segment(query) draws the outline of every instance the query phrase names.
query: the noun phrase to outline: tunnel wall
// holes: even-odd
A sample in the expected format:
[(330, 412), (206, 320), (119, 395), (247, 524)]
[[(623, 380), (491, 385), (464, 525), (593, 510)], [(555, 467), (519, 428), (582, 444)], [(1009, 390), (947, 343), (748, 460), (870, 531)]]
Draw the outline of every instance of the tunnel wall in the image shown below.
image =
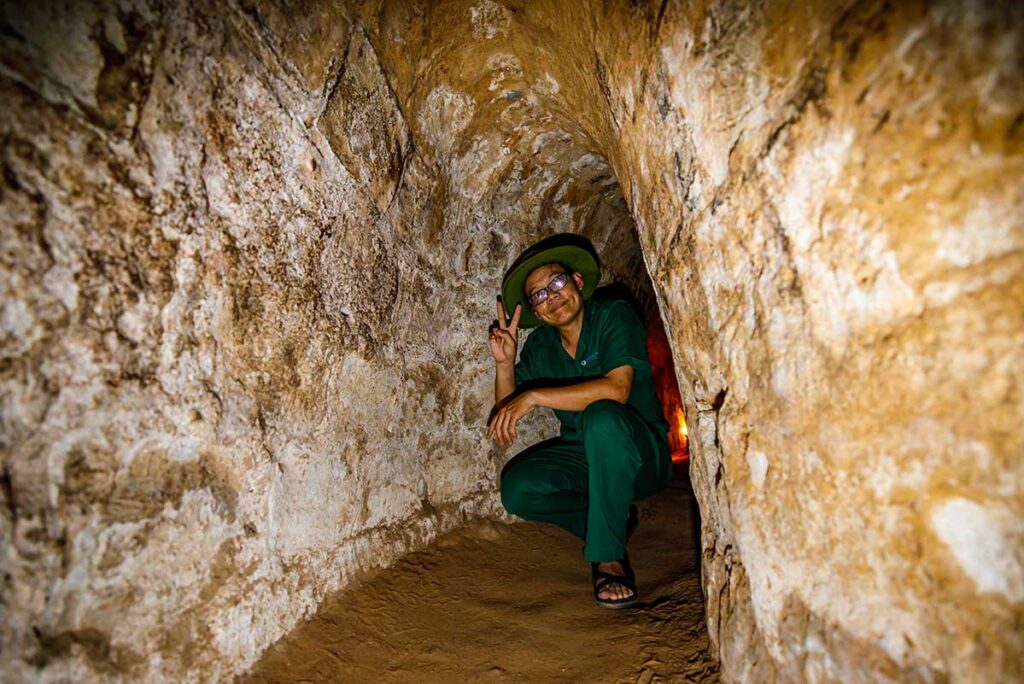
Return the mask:
[(691, 475), (703, 514), (703, 565), (708, 627), (727, 681), (1001, 681), (1021, 676), (1024, 647), (1024, 499), (1021, 495), (1024, 349), (1024, 93), (1022, 71), (1024, 17), (1017, 3), (746, 2), (577, 3), (484, 1), (436, 3), (370, 2), (360, 10), (402, 101), (412, 109), (427, 101), (424, 93), (444, 86), (484, 103), (513, 92), (541, 115), (518, 114), (513, 106), (478, 116), (462, 131), (464, 147), (511, 119), (508, 148), (541, 124), (576, 134), (608, 160), (633, 217), (675, 356), (692, 442)]
[[(691, 476), (701, 505), (708, 626), (726, 681), (1001, 681), (1022, 671), (1022, 343), (1024, 339), (1021, 15), (1010, 3), (779, 3), (305, 2), (288, 12), (274, 1), (3, 5), (0, 129), (3, 135), (2, 402), (3, 672), (17, 678), (210, 679), (240, 671), (331, 592), (471, 515), (499, 515), (493, 488), (506, 453), (481, 439), (493, 381), (482, 334), (507, 260), (537, 237), (571, 229), (593, 237), (611, 275), (638, 287), (649, 271), (674, 354), (692, 439)], [(550, 418), (536, 415), (522, 441), (551, 433)]]
[(463, 350), (473, 340), (484, 355), (494, 296), (457, 281), (441, 248), (431, 263), (397, 229), (392, 203), (414, 145), (371, 48), (341, 10), (321, 7), (299, 18), (264, 4), (173, 3), (4, 3), (0, 122), (3, 138), (2, 373), (2, 679), (75, 681), (123, 677), (146, 681), (223, 678), (240, 670), (331, 593), (367, 568), (385, 564), (471, 515), (498, 514), (494, 486), (502, 458), (481, 437), (493, 387), (484, 356)]
[(704, 581), (709, 627), (727, 681), (1010, 681), (1024, 673), (1024, 498), (1022, 492), (1024, 341), (1024, 100), (1022, 12), (1010, 3), (739, 3), (674, 3), (598, 16), (593, 25), (621, 27), (595, 38), (598, 79), (604, 77), (610, 118), (609, 155), (634, 216), (676, 355), (694, 455), (690, 471), (703, 515)]
[[(530, 168), (494, 165), (492, 171), (521, 178), (516, 189), (496, 197), (472, 177), (487, 145), (460, 147), (454, 133), (474, 115), (472, 101), (438, 89), (427, 107), (407, 115), (352, 8), (342, 3), (197, 2), (3, 3), (0, 18), (0, 133), (3, 137), (2, 254), (2, 466), (0, 520), (3, 584), (0, 672), (5, 679), (174, 681), (222, 679), (241, 671), (332, 592), (474, 515), (504, 517), (496, 493), (499, 470), (509, 454), (482, 436), (493, 398), (493, 368), (485, 342), (499, 276), (515, 253), (546, 232), (580, 231), (609, 253), (605, 273), (637, 292), (649, 284), (631, 217), (604, 160), (560, 137), (545, 143)], [(521, 445), (554, 433), (554, 417), (537, 413), (520, 426)]]

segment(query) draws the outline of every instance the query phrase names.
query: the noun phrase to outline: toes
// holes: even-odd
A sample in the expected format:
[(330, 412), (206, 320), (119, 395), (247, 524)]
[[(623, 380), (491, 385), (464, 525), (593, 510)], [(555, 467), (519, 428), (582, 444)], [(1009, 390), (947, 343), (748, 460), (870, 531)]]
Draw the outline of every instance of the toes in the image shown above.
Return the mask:
[(628, 598), (633, 595), (633, 591), (626, 586), (616, 582), (610, 582), (599, 590), (599, 596), (603, 599), (608, 599), (615, 600)]

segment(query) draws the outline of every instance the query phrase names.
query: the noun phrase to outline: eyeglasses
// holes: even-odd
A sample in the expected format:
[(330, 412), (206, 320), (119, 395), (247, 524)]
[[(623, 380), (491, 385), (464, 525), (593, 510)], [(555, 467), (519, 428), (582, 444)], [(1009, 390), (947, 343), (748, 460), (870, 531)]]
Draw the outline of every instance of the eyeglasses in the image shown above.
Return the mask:
[(554, 293), (559, 291), (565, 287), (569, 280), (568, 274), (564, 272), (553, 277), (546, 286), (530, 294), (528, 298), (532, 306), (536, 307), (546, 301), (550, 293)]

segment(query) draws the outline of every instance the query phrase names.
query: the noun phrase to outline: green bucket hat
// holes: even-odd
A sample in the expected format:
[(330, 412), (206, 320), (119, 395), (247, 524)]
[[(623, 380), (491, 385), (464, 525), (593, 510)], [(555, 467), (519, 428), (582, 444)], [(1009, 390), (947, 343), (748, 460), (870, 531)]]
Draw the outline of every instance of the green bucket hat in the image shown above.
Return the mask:
[(530, 273), (539, 266), (556, 262), (563, 264), (572, 272), (580, 272), (584, 281), (582, 295), (585, 300), (589, 298), (596, 288), (601, 276), (599, 261), (593, 246), (589, 240), (576, 234), (566, 233), (555, 235), (540, 241), (527, 249), (511, 264), (502, 281), (501, 297), (506, 313), (511, 317), (517, 304), (523, 304), (519, 328), (532, 328), (544, 324), (534, 313), (526, 298), (524, 291), (525, 282)]

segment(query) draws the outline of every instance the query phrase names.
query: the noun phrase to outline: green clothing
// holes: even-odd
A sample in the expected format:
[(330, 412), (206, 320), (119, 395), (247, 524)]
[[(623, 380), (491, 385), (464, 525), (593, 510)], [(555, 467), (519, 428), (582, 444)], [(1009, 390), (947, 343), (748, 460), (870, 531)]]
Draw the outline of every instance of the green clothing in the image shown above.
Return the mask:
[(535, 445), (513, 458), (504, 468), (501, 480), (502, 505), (513, 514), (526, 519), (553, 523), (585, 540), (583, 555), (593, 562), (607, 562), (621, 558), (624, 549), (628, 506), (634, 500), (653, 495), (672, 478), (672, 463), (667, 440), (668, 426), (656, 397), (646, 345), (646, 330), (628, 303), (620, 301), (587, 301), (575, 360), (563, 349), (556, 329), (546, 326), (529, 335), (515, 370), (516, 385), (529, 381), (586, 380), (627, 364), (634, 368), (634, 381), (626, 405), (606, 399), (593, 402), (582, 411), (555, 411), (562, 425), (561, 437)]
[(599, 400), (589, 405), (581, 414), (582, 441), (549, 440), (536, 445), (517, 455), (504, 468), (501, 479), (501, 501), (508, 511), (524, 519), (555, 524), (584, 540), (583, 555), (592, 562), (608, 562), (621, 558), (625, 545), (628, 507), (631, 501), (648, 497), (660, 490), (672, 478), (672, 464), (669, 447), (663, 435), (654, 431), (633, 408), (611, 400)]
[[(579, 381), (602, 376), (614, 368), (629, 364), (635, 369), (631, 392), (627, 401), (651, 427), (666, 439), (669, 429), (656, 395), (646, 344), (646, 330), (630, 305), (623, 300), (589, 301), (584, 302), (583, 324), (574, 360), (562, 346), (558, 330), (551, 326), (543, 326), (528, 336), (515, 369), (515, 385), (538, 379), (568, 379)], [(568, 441), (579, 441), (582, 412), (555, 410), (555, 414), (561, 423), (561, 438)]]

